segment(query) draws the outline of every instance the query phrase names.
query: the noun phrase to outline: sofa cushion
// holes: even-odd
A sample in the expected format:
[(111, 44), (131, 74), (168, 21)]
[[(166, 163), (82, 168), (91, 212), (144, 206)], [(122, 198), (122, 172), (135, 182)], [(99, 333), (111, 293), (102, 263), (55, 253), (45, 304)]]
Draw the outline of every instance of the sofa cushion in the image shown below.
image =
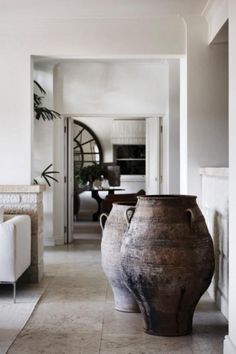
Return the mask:
[(4, 218), (3, 219), (4, 215), (4, 207), (2, 206), (0, 206), (0, 223), (2, 223)]

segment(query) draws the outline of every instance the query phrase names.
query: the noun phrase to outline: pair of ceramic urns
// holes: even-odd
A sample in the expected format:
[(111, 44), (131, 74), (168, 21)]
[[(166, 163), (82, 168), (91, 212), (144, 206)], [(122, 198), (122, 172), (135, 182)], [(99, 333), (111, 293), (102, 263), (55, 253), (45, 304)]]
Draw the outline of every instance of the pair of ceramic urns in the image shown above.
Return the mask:
[(196, 202), (196, 196), (166, 195), (139, 196), (135, 207), (135, 203), (114, 203), (109, 216), (102, 214), (100, 218), (100, 222), (103, 229), (103, 235), (101, 248), (102, 252), (102, 265), (113, 291), (116, 310), (127, 312), (137, 312), (141, 311), (144, 321), (145, 332), (156, 335), (165, 336), (179, 336), (188, 334), (192, 332), (192, 321), (195, 308), (200, 298), (210, 284), (214, 269), (214, 253), (212, 240), (210, 236), (203, 216)]

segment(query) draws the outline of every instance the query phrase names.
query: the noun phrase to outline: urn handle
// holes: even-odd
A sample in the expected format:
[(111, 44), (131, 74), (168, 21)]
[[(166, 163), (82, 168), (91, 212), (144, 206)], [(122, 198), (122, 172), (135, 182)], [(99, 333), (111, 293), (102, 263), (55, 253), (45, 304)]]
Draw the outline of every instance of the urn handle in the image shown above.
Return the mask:
[(191, 208), (187, 208), (189, 209), (186, 209), (186, 211), (189, 215), (190, 227), (193, 227), (194, 221), (195, 223), (196, 218), (192, 209)]
[(103, 232), (105, 224), (105, 223), (108, 217), (108, 214), (106, 213), (102, 213), (100, 216), (100, 225)]
[(136, 207), (134, 206), (130, 207), (125, 210), (125, 217), (128, 228), (129, 226), (135, 211)]

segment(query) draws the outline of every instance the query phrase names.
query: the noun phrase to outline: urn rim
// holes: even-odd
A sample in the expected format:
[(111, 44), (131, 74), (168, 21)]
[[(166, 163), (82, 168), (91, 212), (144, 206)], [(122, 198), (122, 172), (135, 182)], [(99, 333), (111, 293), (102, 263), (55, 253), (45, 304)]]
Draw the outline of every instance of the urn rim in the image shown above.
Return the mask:
[(132, 206), (136, 206), (137, 202), (138, 201), (123, 201), (121, 202), (113, 202), (112, 205), (125, 206), (129, 207)]
[(137, 196), (138, 200), (176, 200), (180, 199), (184, 200), (192, 199), (196, 200), (197, 198), (198, 197), (194, 195), (190, 195), (174, 194), (162, 194), (158, 195), (149, 195)]

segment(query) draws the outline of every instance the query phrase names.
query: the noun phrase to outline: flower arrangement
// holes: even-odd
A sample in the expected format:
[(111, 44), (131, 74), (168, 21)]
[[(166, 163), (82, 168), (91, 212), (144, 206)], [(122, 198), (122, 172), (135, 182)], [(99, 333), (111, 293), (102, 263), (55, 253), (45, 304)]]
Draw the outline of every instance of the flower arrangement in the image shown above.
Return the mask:
[(100, 180), (102, 175), (104, 174), (104, 169), (102, 165), (100, 164), (94, 164), (92, 165), (86, 166), (77, 171), (75, 171), (75, 184), (79, 186), (84, 186), (88, 184), (91, 186), (94, 181), (98, 179)]

